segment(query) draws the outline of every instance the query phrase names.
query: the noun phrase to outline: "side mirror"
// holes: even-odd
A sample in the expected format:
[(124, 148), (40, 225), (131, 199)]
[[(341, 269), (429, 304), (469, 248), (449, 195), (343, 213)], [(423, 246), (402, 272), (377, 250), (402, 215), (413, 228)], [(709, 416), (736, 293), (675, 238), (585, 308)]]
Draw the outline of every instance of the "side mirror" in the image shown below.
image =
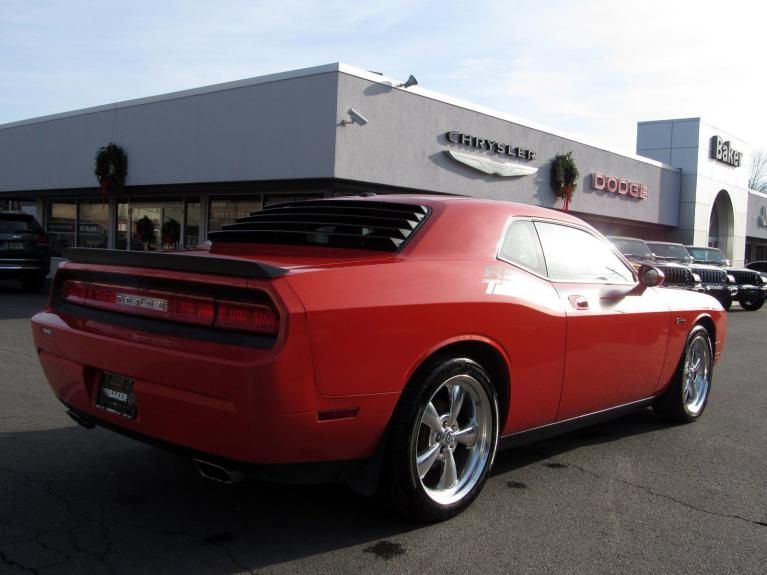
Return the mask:
[(655, 287), (661, 285), (665, 279), (665, 274), (659, 269), (652, 266), (643, 265), (638, 269), (639, 283), (645, 287)]

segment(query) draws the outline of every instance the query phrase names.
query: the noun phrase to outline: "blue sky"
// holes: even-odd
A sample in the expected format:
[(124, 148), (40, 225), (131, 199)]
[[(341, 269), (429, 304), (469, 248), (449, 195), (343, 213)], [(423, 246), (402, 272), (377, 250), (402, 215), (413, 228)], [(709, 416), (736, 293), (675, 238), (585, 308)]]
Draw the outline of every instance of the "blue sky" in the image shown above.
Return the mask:
[(412, 73), (425, 88), (483, 105), (631, 153), (635, 147), (635, 122), (642, 120), (699, 116), (758, 147), (767, 147), (767, 115), (765, 111), (765, 51), (761, 29), (767, 21), (767, 3), (737, 1), (721, 2), (677, 0), (545, 2), (484, 0), (480, 2), (422, 1), (367, 2), (284, 0), (277, 2), (225, 0), (193, 1), (0, 0), (0, 124), (42, 115), (338, 61), (403, 79)]

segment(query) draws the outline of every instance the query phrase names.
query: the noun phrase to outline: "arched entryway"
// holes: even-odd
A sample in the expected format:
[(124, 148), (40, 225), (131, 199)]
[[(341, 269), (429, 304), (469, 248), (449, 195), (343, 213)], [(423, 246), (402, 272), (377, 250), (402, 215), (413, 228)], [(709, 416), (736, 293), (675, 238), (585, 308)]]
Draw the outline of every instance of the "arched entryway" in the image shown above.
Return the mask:
[(720, 190), (716, 197), (712, 206), (709, 225), (709, 234), (708, 245), (711, 247), (718, 247), (728, 258), (732, 259), (733, 255), (732, 251), (734, 246), (734, 211), (732, 202), (728, 192), (725, 190)]

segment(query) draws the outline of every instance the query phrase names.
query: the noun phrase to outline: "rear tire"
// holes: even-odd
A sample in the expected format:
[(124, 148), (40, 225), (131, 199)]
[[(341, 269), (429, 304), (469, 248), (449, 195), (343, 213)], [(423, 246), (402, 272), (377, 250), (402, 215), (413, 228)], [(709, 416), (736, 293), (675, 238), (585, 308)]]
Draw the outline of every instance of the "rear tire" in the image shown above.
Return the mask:
[(653, 408), (657, 414), (667, 420), (684, 423), (688, 423), (694, 421), (700, 417), (704, 411), (710, 394), (713, 369), (713, 350), (708, 332), (703, 326), (696, 325), (689, 334), (683, 355), (673, 381), (669, 389), (656, 399)]
[(392, 419), (384, 464), (382, 488), (391, 504), (402, 513), (421, 520), (434, 522), (449, 519), (467, 508), (483, 488), (493, 461), (498, 439), (498, 410), (496, 394), (487, 372), (473, 360), (461, 357), (434, 361), (423, 369), (405, 389)]

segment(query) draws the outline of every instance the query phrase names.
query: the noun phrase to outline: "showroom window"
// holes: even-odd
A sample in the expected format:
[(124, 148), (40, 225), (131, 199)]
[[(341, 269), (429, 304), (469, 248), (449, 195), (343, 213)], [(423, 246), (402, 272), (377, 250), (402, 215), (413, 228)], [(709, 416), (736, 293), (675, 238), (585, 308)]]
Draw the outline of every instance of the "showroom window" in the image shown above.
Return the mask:
[(73, 199), (66, 200), (53, 200), (48, 203), (48, 207), (46, 231), (51, 245), (51, 255), (60, 257), (65, 249), (76, 245), (76, 234), (77, 202)]
[(86, 200), (80, 200), (79, 205), (78, 233), (77, 238), (77, 246), (81, 247), (98, 248), (108, 248), (109, 222), (109, 204), (98, 201)]
[(254, 212), (262, 210), (262, 204), (261, 195), (250, 196), (230, 197), (215, 197), (210, 199), (209, 220), (208, 230), (213, 231), (220, 230), (226, 224), (232, 223), (238, 218), (247, 216)]

